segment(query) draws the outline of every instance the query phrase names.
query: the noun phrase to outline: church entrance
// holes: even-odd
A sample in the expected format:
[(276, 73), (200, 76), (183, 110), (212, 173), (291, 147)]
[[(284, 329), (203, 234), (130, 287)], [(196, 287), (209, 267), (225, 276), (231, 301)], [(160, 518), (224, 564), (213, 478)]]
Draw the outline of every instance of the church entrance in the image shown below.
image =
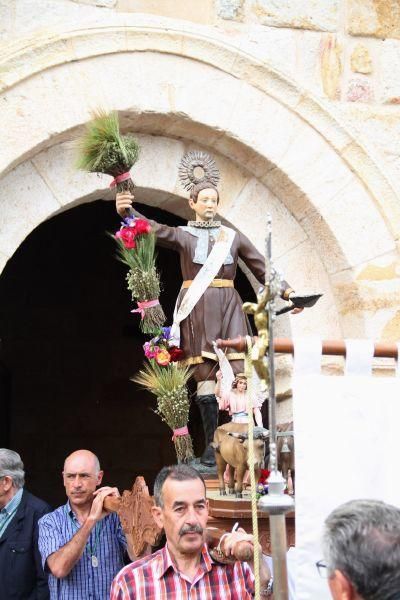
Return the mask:
[[(115, 259), (115, 244), (105, 232), (114, 232), (119, 226), (113, 203), (100, 200), (73, 208), (43, 223), (32, 232), (12, 257), (0, 278), (1, 315), (0, 319), (1, 355), (1, 412), (0, 445), (14, 449), (20, 453), (26, 468), (28, 490), (55, 505), (64, 502), (64, 492), (60, 475), (64, 458), (77, 448), (88, 448), (98, 454), (105, 473), (104, 484), (129, 489), (137, 475), (143, 475), (150, 486), (161, 466), (176, 462), (170, 430), (154, 412), (155, 399), (129, 380), (143, 363), (142, 345), (145, 340), (138, 328), (138, 317), (131, 314), (132, 304), (124, 282), (125, 267)], [(161, 301), (170, 323), (181, 280), (178, 256), (171, 250), (159, 249), (158, 261), (163, 287)], [(170, 213), (146, 206), (137, 206), (149, 217), (170, 225), (183, 224), (182, 220)], [(190, 427), (197, 453), (202, 450), (202, 431), (197, 406), (192, 403)], [(244, 299), (254, 299), (254, 294), (246, 277), (239, 272), (236, 286)]]

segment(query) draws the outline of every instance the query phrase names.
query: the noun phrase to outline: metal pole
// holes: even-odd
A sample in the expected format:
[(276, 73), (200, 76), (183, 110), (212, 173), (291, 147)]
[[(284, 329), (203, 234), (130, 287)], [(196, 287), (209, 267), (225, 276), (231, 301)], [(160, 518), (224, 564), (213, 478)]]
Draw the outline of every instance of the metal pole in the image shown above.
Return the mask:
[(274, 580), (273, 593), (275, 600), (288, 600), (288, 586), (286, 554), (287, 550), (287, 542), (285, 513), (293, 509), (294, 503), (292, 498), (284, 493), (285, 481), (282, 475), (278, 470), (277, 457), (276, 407), (275, 384), (274, 348), (273, 325), (275, 317), (275, 299), (280, 291), (281, 283), (279, 276), (274, 267), (272, 260), (272, 221), (269, 214), (267, 224), (266, 258), (268, 262), (265, 273), (269, 272), (269, 276), (266, 280), (269, 296), (267, 307), (268, 315), (268, 341), (269, 399), (270, 458), (271, 472), (268, 480), (269, 488), (269, 495), (262, 496), (259, 501), (259, 509), (269, 513)]

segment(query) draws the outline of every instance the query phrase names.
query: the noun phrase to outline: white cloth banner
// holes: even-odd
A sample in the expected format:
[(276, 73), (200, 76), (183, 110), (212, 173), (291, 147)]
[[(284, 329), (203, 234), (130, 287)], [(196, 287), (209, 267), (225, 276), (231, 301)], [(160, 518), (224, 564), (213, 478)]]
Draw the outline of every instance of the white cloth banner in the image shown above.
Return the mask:
[[(296, 556), (297, 567), (296, 600), (330, 600), (327, 581), (319, 577), (315, 563), (323, 557), (321, 542), (324, 520), (333, 509), (343, 502), (358, 498), (376, 498), (400, 507), (400, 480), (398, 476), (397, 458), (400, 453), (400, 437), (398, 431), (400, 420), (400, 377), (387, 378), (355, 375), (349, 376), (303, 375), (296, 368), (293, 383), (294, 422), (296, 453)], [(366, 361), (361, 357), (359, 366), (354, 366), (353, 373), (360, 369), (371, 370)], [(366, 349), (363, 356), (371, 350)]]

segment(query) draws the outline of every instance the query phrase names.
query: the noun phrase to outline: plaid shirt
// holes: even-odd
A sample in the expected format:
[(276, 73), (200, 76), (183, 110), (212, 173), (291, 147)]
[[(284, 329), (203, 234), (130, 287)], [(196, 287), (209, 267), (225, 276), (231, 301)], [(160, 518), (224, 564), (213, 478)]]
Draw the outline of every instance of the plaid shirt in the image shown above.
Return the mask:
[(113, 581), (111, 591), (110, 600), (163, 600), (168, 598), (180, 600), (244, 600), (253, 598), (254, 590), (254, 579), (252, 571), (247, 563), (236, 562), (231, 565), (222, 565), (212, 560), (205, 545), (202, 548), (200, 564), (194, 579), (190, 581), (176, 569), (166, 546), (150, 556), (146, 557), (131, 564), (122, 569)]
[[(108, 600), (112, 580), (124, 564), (124, 552), (126, 548), (126, 540), (118, 516), (114, 514), (109, 514), (100, 521), (97, 528), (98, 536), (96, 541), (96, 529), (92, 530), (82, 555), (69, 574), (63, 578), (57, 578), (50, 573), (48, 579), (51, 600)], [(68, 500), (67, 504), (46, 515), (39, 520), (39, 550), (42, 556), (42, 564), (48, 573), (48, 568), (46, 562), (48, 557), (69, 542), (80, 526)], [(95, 553), (98, 560), (98, 567), (93, 567), (91, 560), (91, 550), (96, 547)]]

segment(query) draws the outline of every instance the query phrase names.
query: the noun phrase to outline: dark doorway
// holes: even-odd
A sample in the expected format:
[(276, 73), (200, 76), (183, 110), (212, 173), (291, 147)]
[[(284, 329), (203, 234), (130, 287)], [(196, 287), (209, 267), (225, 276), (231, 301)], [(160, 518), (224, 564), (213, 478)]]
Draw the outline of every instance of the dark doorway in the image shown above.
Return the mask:
[[(1, 302), (0, 335), (2, 342), (0, 380), (2, 423), (0, 445), (17, 450), (23, 458), (27, 473), (27, 489), (55, 505), (65, 502), (60, 474), (65, 456), (77, 448), (88, 448), (98, 454), (105, 472), (104, 483), (128, 489), (137, 475), (143, 475), (150, 487), (159, 468), (175, 461), (171, 432), (154, 412), (155, 400), (128, 380), (140, 367), (143, 361), (142, 345), (145, 341), (138, 329), (138, 317), (131, 314), (132, 304), (125, 286), (125, 267), (115, 259), (115, 244), (104, 232), (114, 232), (119, 225), (112, 202), (97, 201), (76, 207), (45, 222), (33, 231), (9, 261), (0, 279), (0, 296)], [(161, 301), (170, 322), (181, 279), (178, 255), (172, 251), (161, 249), (158, 260), (163, 286)], [(184, 223), (179, 218), (161, 210), (139, 205), (145, 215), (172, 226)], [(197, 409), (193, 404), (190, 423), (196, 449), (200, 450), (202, 436)], [(245, 276), (239, 272), (237, 286), (243, 298), (249, 299), (255, 297)]]

